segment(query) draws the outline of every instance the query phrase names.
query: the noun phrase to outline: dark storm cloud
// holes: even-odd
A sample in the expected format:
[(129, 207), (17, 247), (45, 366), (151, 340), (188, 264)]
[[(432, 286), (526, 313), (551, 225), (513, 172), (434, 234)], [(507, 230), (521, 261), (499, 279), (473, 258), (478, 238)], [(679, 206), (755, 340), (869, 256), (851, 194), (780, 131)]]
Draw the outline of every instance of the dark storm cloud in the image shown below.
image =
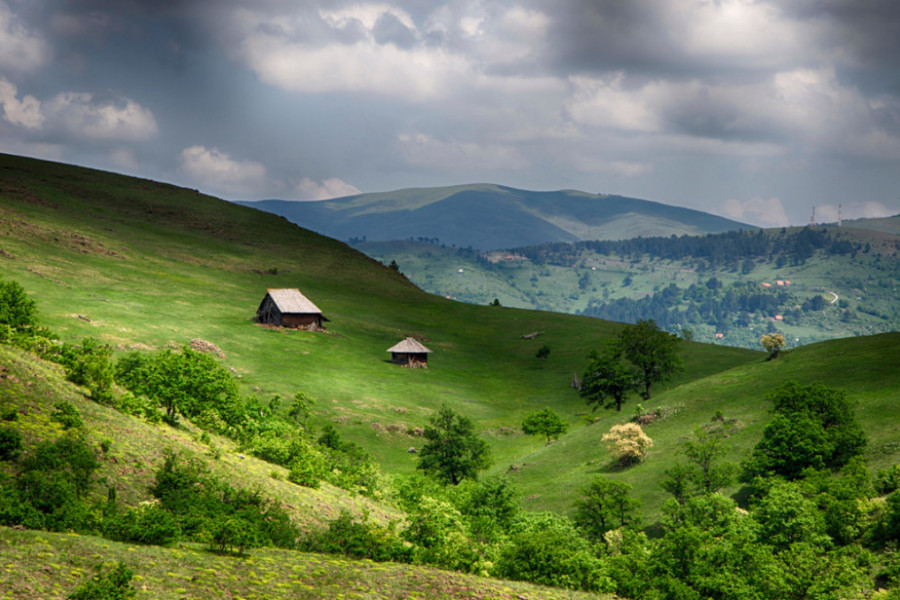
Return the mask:
[(597, 72), (617, 70), (647, 74), (655, 74), (684, 70), (681, 50), (675, 38), (675, 33), (666, 21), (666, 4), (650, 2), (596, 2), (589, 0), (577, 0), (570, 3), (544, 3), (554, 18), (551, 26), (549, 46), (554, 49), (551, 59), (555, 70)]
[(407, 27), (393, 14), (383, 14), (378, 19), (373, 30), (373, 34), (376, 41), (380, 44), (390, 43), (402, 48), (411, 48), (416, 42), (416, 34)]

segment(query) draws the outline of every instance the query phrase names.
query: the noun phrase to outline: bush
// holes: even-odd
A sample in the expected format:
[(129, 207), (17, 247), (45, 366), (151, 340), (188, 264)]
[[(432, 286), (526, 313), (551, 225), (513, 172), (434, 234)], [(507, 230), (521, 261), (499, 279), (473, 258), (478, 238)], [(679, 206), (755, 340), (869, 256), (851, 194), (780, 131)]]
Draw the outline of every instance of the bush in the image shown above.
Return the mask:
[(215, 522), (212, 527), (210, 541), (210, 548), (215, 551), (232, 553), (243, 555), (245, 550), (259, 546), (261, 542), (259, 533), (253, 523), (245, 519), (237, 517), (231, 517)]
[(20, 455), (22, 447), (21, 436), (19, 431), (10, 427), (0, 427), (0, 460), (14, 460)]
[(80, 413), (70, 402), (64, 400), (55, 404), (53, 412), (51, 414), (51, 419), (61, 424), (65, 430), (83, 427), (83, 422), (81, 418)]
[(290, 471), (288, 476), (288, 480), (298, 485), (313, 488), (318, 488), (322, 480), (326, 478), (328, 474), (324, 457), (319, 451), (304, 440), (293, 447), (292, 460), (289, 466)]
[(2, 486), (0, 497), (0, 524), (10, 525), (21, 524), (30, 528), (59, 531), (70, 530), (89, 532), (97, 529), (86, 499), (91, 487), (93, 474), (99, 466), (92, 449), (80, 438), (67, 435), (52, 443), (42, 443), (20, 461), (20, 473), (15, 479), (9, 478)]
[(653, 440), (646, 435), (638, 424), (630, 422), (612, 426), (609, 432), (603, 435), (602, 441), (606, 443), (608, 449), (621, 465), (626, 466), (642, 462), (646, 454), (646, 450), (653, 446)]
[(67, 596), (67, 600), (127, 600), (136, 597), (136, 590), (130, 585), (134, 574), (123, 562), (118, 562), (112, 570), (105, 573), (101, 571), (90, 579), (79, 585), (73, 593)]
[(412, 547), (403, 543), (392, 527), (384, 528), (370, 523), (367, 517), (358, 520), (346, 510), (342, 510), (341, 514), (337, 519), (330, 521), (327, 529), (307, 536), (303, 548), (308, 551), (339, 554), (357, 559), (367, 559), (381, 562), (386, 561), (408, 562), (412, 561)]
[(157, 545), (166, 545), (178, 540), (181, 535), (181, 529), (176, 518), (168, 511), (156, 505), (142, 505), (111, 517), (104, 524), (104, 535), (109, 538), (118, 541)]
[(156, 475), (156, 481), (150, 491), (161, 503), (161, 507), (170, 512), (176, 518), (183, 533), (197, 540), (209, 541), (214, 550), (242, 552), (246, 549), (258, 545), (269, 545), (288, 548), (295, 547), (298, 532), (285, 511), (273, 502), (263, 497), (259, 491), (250, 491), (233, 488), (229, 484), (214, 477), (197, 461), (183, 461), (177, 454), (169, 453)]
[(745, 479), (749, 480), (754, 476), (779, 475), (788, 479), (798, 479), (805, 469), (836, 469), (846, 464), (854, 457), (862, 453), (866, 444), (866, 436), (854, 416), (853, 409), (844, 392), (817, 383), (807, 386), (801, 386), (794, 382), (789, 382), (776, 390), (772, 395), (774, 418), (763, 432), (763, 438), (754, 448), (750, 459), (745, 465)]
[(612, 592), (612, 584), (606, 575), (601, 561), (595, 557), (588, 542), (579, 535), (567, 518), (547, 513), (526, 515), (517, 523), (509, 544), (503, 550), (492, 571), (494, 576), (546, 585), (591, 591)]
[(0, 324), (8, 326), (13, 329), (29, 328), (36, 325), (36, 303), (27, 294), (22, 286), (15, 281), (0, 282)]

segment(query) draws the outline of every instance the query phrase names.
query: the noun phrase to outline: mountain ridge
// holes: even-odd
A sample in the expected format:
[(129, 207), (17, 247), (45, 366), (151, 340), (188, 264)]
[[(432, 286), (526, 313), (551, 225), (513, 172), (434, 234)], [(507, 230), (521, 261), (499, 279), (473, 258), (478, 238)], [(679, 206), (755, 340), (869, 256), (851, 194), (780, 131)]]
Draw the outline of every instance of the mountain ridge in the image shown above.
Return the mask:
[(543, 243), (679, 235), (699, 235), (756, 227), (700, 211), (641, 199), (609, 194), (595, 194), (578, 190), (530, 191), (494, 184), (479, 183), (465, 185), (429, 188), (409, 188), (386, 192), (363, 194), (315, 202), (301, 202), (278, 200), (243, 201), (238, 203), (282, 216), (295, 223), (328, 236), (343, 240), (358, 239), (385, 241), (425, 238), (440, 240), (442, 244), (486, 250), (516, 247)]

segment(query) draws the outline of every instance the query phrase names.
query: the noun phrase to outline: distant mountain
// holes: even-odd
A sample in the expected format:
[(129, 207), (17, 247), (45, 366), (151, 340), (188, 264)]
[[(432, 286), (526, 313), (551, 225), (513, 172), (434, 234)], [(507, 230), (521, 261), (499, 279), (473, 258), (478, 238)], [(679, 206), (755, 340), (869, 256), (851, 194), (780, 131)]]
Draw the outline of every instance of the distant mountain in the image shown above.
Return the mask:
[(516, 247), (552, 242), (569, 242), (604, 239), (617, 240), (637, 237), (697, 235), (754, 227), (699, 211), (621, 196), (593, 194), (571, 190), (544, 192), (527, 191), (491, 184), (474, 184), (451, 187), (405, 189), (391, 192), (363, 194), (319, 202), (298, 202), (274, 200), (240, 203), (282, 216), (304, 227), (341, 240), (364, 239), (371, 241), (438, 239), (441, 244), (485, 250)]

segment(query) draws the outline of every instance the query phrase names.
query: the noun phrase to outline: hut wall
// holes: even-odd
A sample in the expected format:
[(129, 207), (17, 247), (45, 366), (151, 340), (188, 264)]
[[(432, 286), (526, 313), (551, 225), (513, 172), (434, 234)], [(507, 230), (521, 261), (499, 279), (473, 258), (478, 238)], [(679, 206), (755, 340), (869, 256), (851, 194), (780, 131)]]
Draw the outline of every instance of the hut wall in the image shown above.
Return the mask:
[(280, 326), (282, 325), (282, 315), (272, 299), (267, 294), (257, 312), (256, 318), (256, 322)]
[(407, 366), (411, 368), (423, 367), (427, 367), (427, 354), (421, 353), (392, 353), (392, 362), (396, 364)]
[(297, 328), (321, 328), (322, 326), (321, 316), (314, 314), (283, 314), (281, 316), (282, 326)]

